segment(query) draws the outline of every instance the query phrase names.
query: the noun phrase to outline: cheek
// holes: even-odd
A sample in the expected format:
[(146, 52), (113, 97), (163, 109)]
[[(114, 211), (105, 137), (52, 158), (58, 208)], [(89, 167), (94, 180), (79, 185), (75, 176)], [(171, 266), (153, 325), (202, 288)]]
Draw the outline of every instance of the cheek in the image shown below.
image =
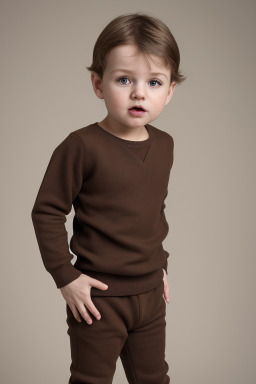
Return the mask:
[(162, 111), (164, 108), (164, 107), (166, 100), (166, 96), (162, 94), (160, 95), (159, 95), (154, 99), (154, 103), (155, 107), (158, 111)]
[(167, 99), (168, 94), (168, 90), (165, 90), (165, 91), (160, 94), (162, 95), (158, 95), (158, 97), (156, 101), (158, 105), (158, 106), (160, 109), (164, 109), (165, 104)]
[(107, 96), (107, 102), (110, 108), (113, 107), (122, 106), (123, 104), (123, 100), (125, 99), (124, 92), (123, 92), (118, 89), (117, 89), (113, 92), (109, 92)]

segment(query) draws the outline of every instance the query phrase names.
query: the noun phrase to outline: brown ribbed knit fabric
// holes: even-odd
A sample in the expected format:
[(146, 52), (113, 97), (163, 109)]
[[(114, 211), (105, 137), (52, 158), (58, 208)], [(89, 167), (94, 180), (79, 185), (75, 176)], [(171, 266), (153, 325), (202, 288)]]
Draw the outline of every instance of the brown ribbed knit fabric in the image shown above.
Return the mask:
[[(101, 128), (97, 122), (88, 126), (71, 132), (54, 150), (46, 170), (32, 210), (32, 219), (40, 251), (45, 268), (52, 276), (58, 289), (63, 287), (84, 273), (107, 284), (109, 288), (104, 291), (92, 287), (90, 296), (118, 296), (138, 294), (152, 289), (161, 284), (163, 277), (163, 268), (167, 271), (167, 260), (169, 253), (163, 249), (162, 243), (169, 230), (164, 211), (170, 173), (173, 162), (173, 153), (174, 143), (171, 135), (150, 125), (146, 125), (149, 135), (148, 139), (141, 141), (134, 141), (122, 139)], [(71, 210), (73, 204), (75, 213), (73, 224), (73, 235), (69, 245), (65, 226), (66, 216)], [(72, 265), (73, 254), (77, 256), (76, 263)]]

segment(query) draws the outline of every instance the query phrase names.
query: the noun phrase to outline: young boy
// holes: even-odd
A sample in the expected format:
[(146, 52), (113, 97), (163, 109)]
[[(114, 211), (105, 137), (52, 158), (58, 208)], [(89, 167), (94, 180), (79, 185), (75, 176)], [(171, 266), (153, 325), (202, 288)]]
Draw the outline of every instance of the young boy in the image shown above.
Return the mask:
[[(179, 71), (180, 56), (176, 41), (166, 25), (158, 19), (137, 13), (119, 16), (110, 22), (101, 33), (94, 47), (93, 62), (89, 70), (94, 91), (97, 97), (104, 100), (108, 113), (104, 120), (73, 131), (55, 148), (47, 168), (32, 210), (32, 219), (44, 266), (51, 275), (66, 301), (67, 320), (72, 362), (70, 368), (71, 374), (69, 384), (111, 384), (119, 355), (128, 381), (133, 384), (165, 384), (171, 381), (167, 374), (169, 367), (165, 359), (165, 325), (166, 306), (165, 299), (169, 304), (169, 289), (167, 279), (167, 260), (169, 253), (163, 249), (162, 243), (169, 230), (164, 211), (170, 173), (173, 162), (173, 139), (171, 135), (149, 124), (159, 116), (172, 97), (176, 85), (185, 79)], [(75, 212), (70, 249), (77, 257), (75, 264), (70, 263), (74, 255), (70, 254), (65, 226), (66, 216), (73, 206)]]

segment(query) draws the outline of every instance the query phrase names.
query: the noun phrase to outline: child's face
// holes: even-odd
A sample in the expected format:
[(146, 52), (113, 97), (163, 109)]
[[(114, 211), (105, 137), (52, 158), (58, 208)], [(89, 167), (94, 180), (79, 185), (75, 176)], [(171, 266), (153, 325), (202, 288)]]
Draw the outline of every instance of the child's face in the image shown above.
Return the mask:
[[(175, 83), (170, 84), (171, 69), (165, 66), (160, 58), (152, 55), (148, 57), (149, 64), (142, 53), (140, 53), (135, 45), (121, 45), (112, 49), (108, 54), (107, 61), (102, 80), (94, 71), (91, 76), (95, 93), (99, 98), (104, 99), (108, 114), (107, 118), (110, 123), (114, 123), (136, 128), (142, 127), (154, 120), (161, 114), (165, 106), (169, 103), (174, 91)], [(144, 110), (135, 110), (135, 106), (140, 106)]]

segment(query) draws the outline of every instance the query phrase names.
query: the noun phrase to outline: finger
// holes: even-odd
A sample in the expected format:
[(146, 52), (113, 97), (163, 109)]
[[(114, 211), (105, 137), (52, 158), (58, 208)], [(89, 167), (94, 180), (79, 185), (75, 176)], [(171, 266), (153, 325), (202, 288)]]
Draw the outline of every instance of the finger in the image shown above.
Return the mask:
[(98, 320), (100, 320), (101, 316), (100, 312), (97, 309), (91, 299), (91, 298), (87, 300), (86, 305), (87, 308), (94, 317)]
[(108, 285), (96, 279), (93, 279), (93, 277), (90, 281), (90, 285), (97, 288), (98, 289), (104, 290), (108, 289)]
[(88, 312), (88, 311), (83, 303), (81, 303), (78, 307), (79, 312), (86, 322), (90, 325), (92, 324), (92, 320)]
[(170, 286), (166, 285), (164, 287), (164, 294), (165, 298), (168, 303), (170, 302), (169, 295), (169, 287)]
[(70, 305), (68, 304), (72, 312), (75, 319), (79, 322), (83, 321), (82, 320), (80, 316), (79, 317), (79, 313), (75, 305), (70, 304)]

